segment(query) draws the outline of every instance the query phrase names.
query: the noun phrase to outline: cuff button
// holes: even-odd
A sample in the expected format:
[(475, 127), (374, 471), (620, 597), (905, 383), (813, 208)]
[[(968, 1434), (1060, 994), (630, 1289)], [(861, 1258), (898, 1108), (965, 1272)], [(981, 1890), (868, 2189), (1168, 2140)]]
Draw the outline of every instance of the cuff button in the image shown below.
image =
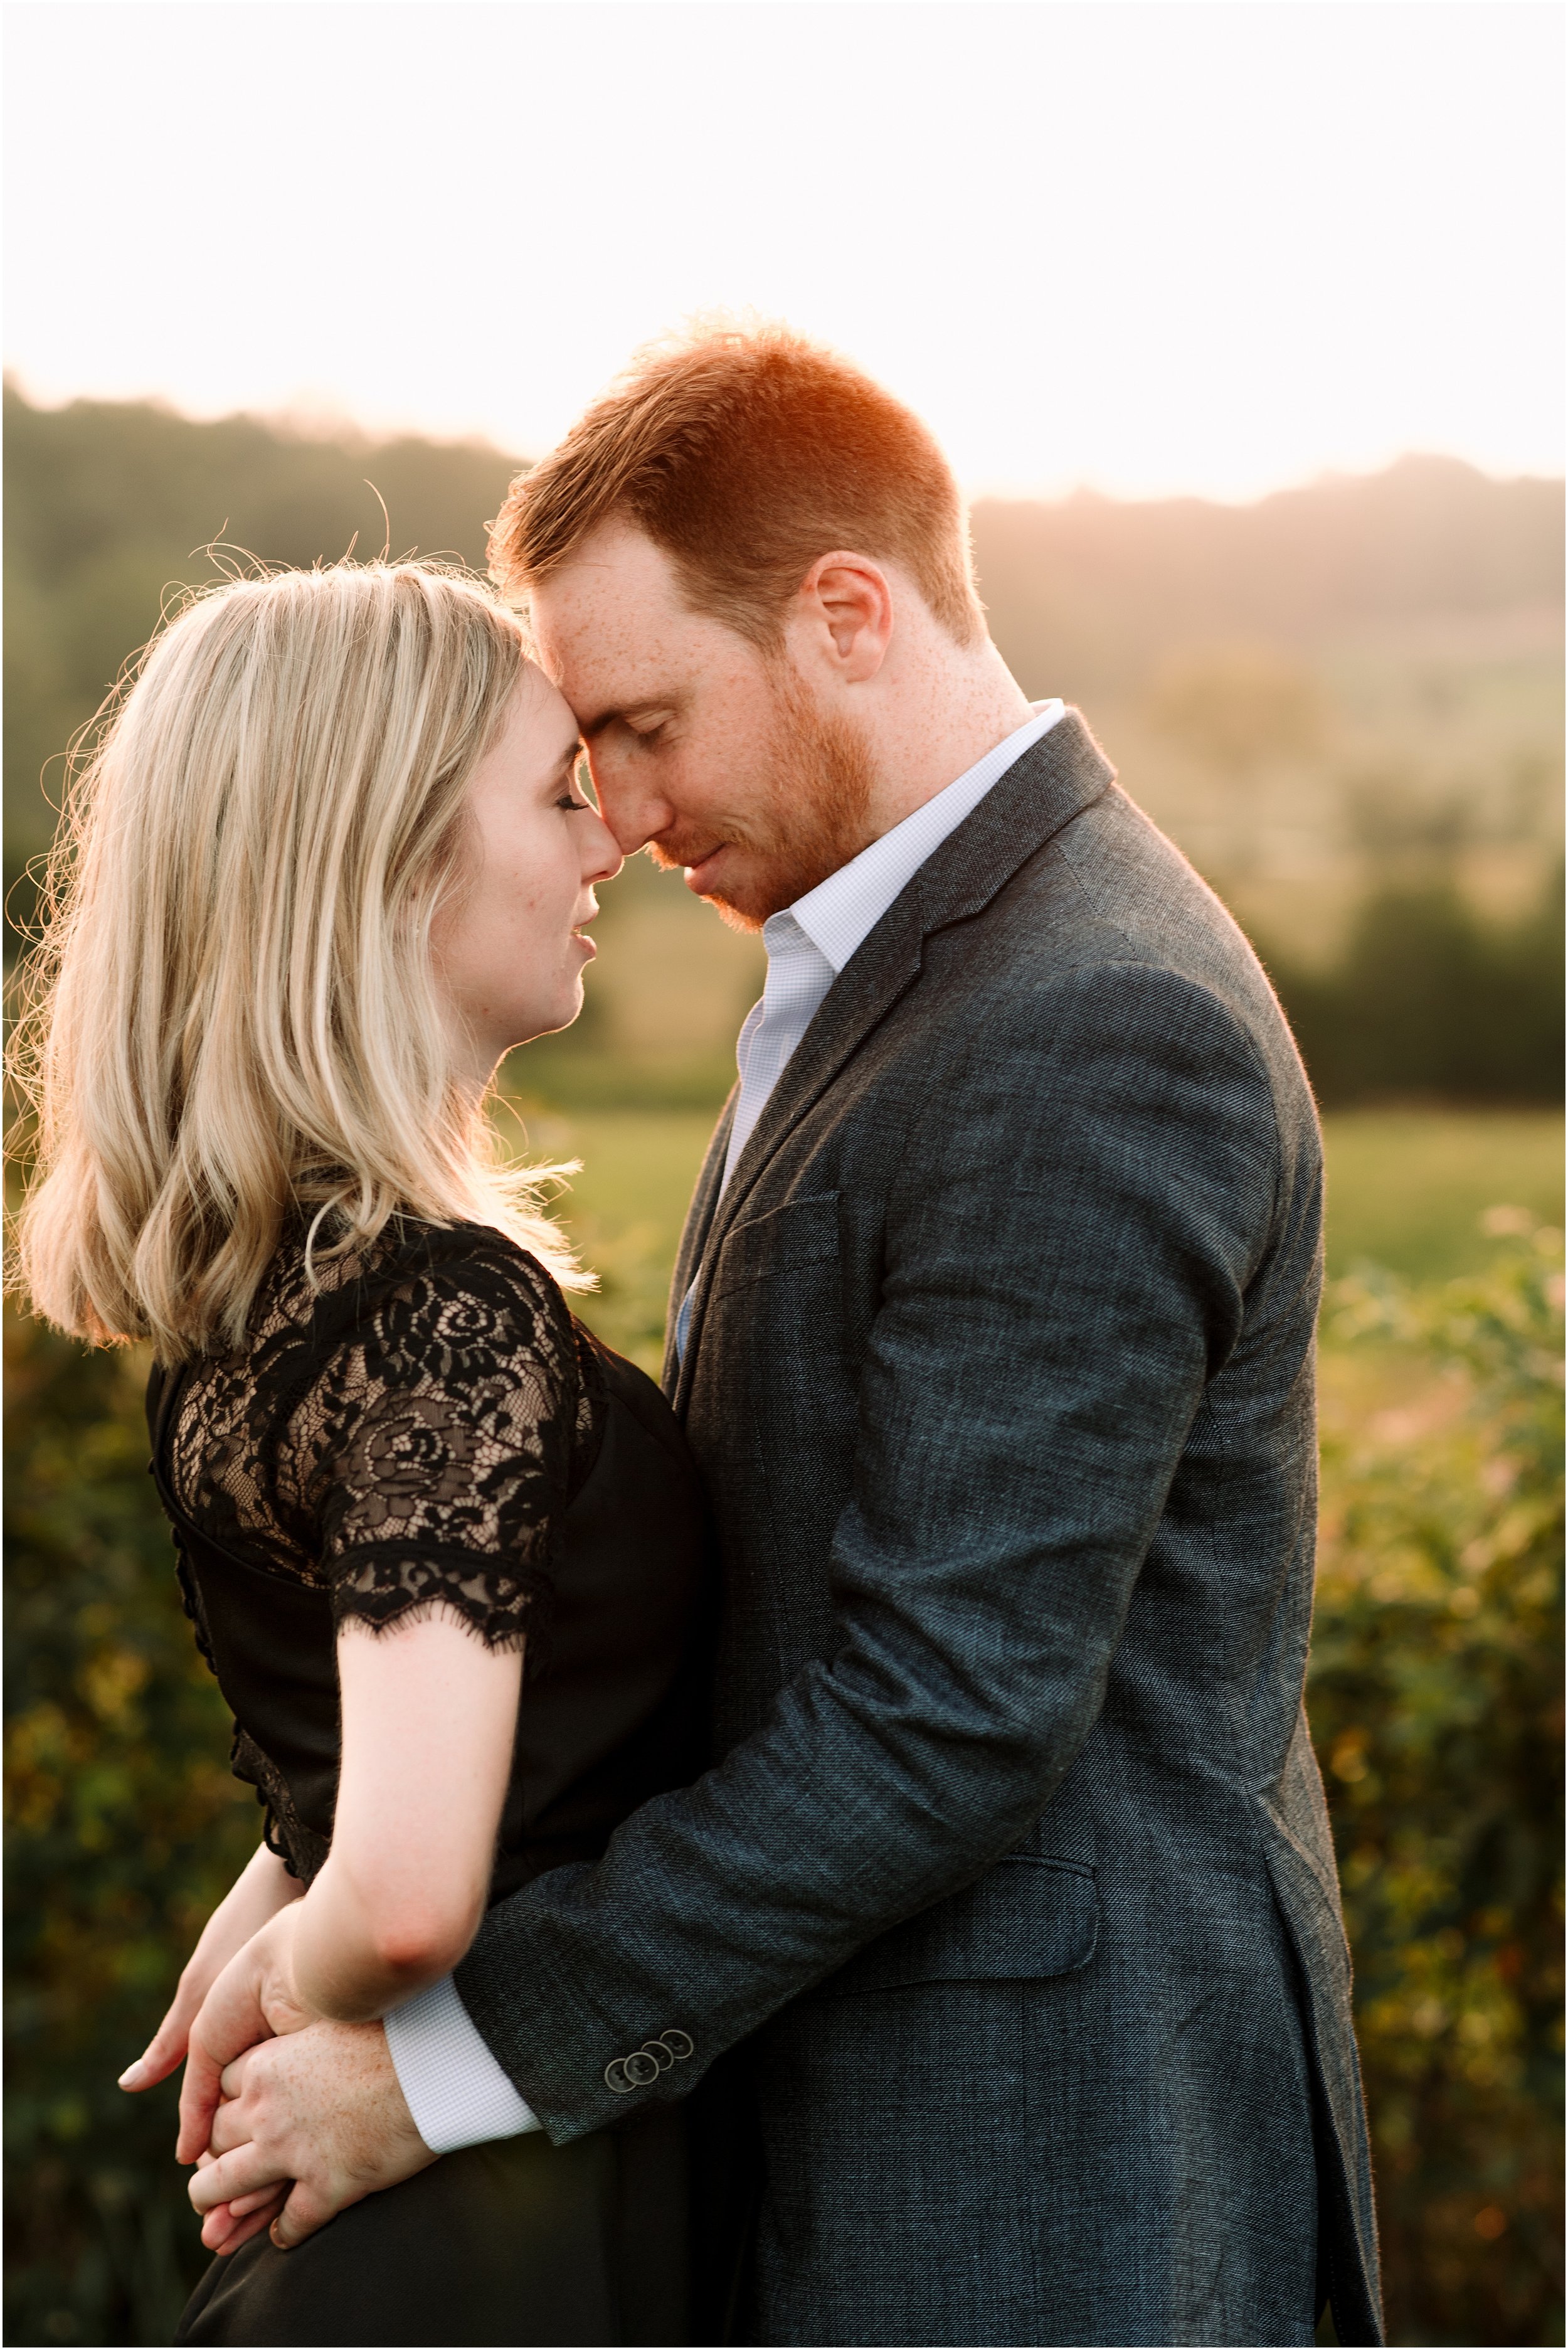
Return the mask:
[(675, 2061), (685, 2061), (694, 2054), (694, 2041), (685, 2032), (678, 2029), (671, 2029), (659, 2035), (662, 2043)]

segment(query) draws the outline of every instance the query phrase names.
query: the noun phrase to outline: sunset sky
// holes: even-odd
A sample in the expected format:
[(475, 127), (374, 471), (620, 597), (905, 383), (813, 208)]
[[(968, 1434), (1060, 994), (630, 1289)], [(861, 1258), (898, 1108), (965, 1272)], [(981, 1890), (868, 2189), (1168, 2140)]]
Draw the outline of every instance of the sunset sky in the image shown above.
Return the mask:
[(1409, 448), (1451, 452), (1502, 473), (1562, 468), (1562, 13), (1555, 5), (1417, 0), (700, 0), (512, 5), (512, 0), (36, 0), (9, 7), (7, 363), (38, 398), (159, 396), (194, 414), (291, 411), (451, 435), (481, 433), (522, 454), (547, 447), (635, 344), (702, 307), (726, 304), (785, 317), (864, 363), (930, 419), (971, 489), (1247, 495), (1331, 468), (1366, 470)]

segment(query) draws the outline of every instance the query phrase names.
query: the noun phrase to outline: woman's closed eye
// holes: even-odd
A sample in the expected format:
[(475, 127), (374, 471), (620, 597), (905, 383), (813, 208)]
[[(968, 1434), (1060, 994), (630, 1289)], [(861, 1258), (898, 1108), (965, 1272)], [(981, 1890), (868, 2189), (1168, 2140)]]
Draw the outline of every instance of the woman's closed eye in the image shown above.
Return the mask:
[(560, 780), (560, 792), (554, 804), (565, 813), (598, 813), (589, 789), (586, 771), (586, 762), (579, 743), (561, 764), (558, 773)]

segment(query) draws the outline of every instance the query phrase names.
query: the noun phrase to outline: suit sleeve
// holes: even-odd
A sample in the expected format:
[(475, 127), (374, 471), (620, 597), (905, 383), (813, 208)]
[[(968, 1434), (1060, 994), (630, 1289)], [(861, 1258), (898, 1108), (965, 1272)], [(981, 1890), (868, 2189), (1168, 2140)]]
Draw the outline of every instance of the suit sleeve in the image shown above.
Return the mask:
[[(622, 1825), (601, 1862), (553, 1871), (490, 1912), (456, 1981), (475, 2024), (554, 2138), (561, 2142), (691, 2088), (708, 2064), (877, 1935), (970, 1882), (1026, 1833), (1094, 1726), (1126, 1614), (1207, 1380), (1226, 1360), (1274, 1217), (1278, 1157), (1272, 1095), (1252, 1044), (1206, 990), (1132, 962), (1078, 972), (1015, 999), (931, 1066), (929, 1147), (914, 1135), (888, 1208), (882, 1288), (863, 1366), (852, 1492), (832, 1543), (837, 1646), (783, 1689), (766, 1722), (692, 1787), (652, 1800)], [(671, 2029), (683, 2061), (613, 2071), (617, 2060)]]

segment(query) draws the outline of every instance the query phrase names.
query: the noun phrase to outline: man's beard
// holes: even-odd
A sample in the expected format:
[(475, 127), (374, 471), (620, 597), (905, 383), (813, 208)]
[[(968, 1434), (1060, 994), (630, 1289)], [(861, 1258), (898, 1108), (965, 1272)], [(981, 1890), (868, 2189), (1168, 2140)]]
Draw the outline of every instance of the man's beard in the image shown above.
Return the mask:
[[(730, 823), (725, 839), (746, 852), (747, 871), (706, 897), (731, 928), (755, 933), (769, 916), (794, 903), (870, 845), (869, 809), (874, 780), (872, 759), (862, 734), (847, 719), (824, 714), (786, 660), (770, 662), (774, 689), (774, 724), (759, 767), (769, 778), (769, 799), (742, 827)], [(653, 860), (667, 869), (684, 861), (650, 844)]]

